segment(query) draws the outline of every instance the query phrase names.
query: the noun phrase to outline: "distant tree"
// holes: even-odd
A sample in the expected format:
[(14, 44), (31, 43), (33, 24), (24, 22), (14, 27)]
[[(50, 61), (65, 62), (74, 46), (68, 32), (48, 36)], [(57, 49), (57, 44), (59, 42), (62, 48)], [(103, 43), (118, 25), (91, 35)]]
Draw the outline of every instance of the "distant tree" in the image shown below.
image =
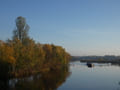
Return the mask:
[(21, 16), (17, 17), (17, 18), (15, 22), (16, 22), (16, 30), (13, 31), (13, 35), (14, 33), (13, 38), (13, 39), (18, 38), (21, 42), (25, 39), (29, 37), (28, 36), (29, 27), (26, 22), (25, 18)]

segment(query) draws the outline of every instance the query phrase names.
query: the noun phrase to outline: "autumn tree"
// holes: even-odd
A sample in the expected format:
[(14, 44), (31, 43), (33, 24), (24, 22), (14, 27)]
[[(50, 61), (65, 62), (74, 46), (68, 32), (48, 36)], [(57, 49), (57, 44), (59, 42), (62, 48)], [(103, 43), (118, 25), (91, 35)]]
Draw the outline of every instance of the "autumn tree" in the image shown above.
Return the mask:
[(29, 26), (28, 26), (24, 17), (19, 16), (16, 20), (16, 30), (13, 31), (13, 38), (11, 41), (9, 38), (6, 42), (0, 41), (0, 68), (6, 68), (5, 74), (10, 73), (14, 76), (16, 77), (19, 76), (29, 75), (38, 72), (47, 71), (51, 70), (55, 70), (59, 69), (63, 66), (67, 65), (69, 61), (70, 60), (68, 60), (70, 56), (65, 50), (65, 49), (60, 46), (53, 45), (49, 44), (43, 44), (37, 43), (32, 39), (28, 36), (28, 34)]

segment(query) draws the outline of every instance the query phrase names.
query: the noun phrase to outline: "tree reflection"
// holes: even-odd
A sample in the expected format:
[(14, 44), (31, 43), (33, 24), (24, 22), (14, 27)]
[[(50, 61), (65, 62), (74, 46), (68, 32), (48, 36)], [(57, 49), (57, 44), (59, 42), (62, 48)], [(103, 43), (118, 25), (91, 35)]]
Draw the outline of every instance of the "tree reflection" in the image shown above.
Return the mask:
[(70, 75), (69, 68), (70, 67), (63, 67), (65, 68), (61, 68), (61, 69), (56, 71), (44, 72), (44, 73), (29, 77), (30, 78), (18, 79), (14, 79), (9, 81), (10, 88), (13, 90), (13, 89), (16, 90), (54, 90), (56, 89), (65, 82), (67, 77)]

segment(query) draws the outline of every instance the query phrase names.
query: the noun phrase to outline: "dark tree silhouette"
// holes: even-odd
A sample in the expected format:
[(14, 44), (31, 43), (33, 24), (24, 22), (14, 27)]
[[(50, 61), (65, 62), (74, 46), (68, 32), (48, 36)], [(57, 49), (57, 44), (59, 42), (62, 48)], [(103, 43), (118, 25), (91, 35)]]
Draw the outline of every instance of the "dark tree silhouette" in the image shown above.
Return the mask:
[(28, 36), (29, 27), (26, 22), (25, 18), (21, 16), (17, 17), (17, 18), (15, 22), (16, 22), (16, 30), (13, 31), (14, 34), (13, 39), (18, 38), (21, 42), (25, 39), (29, 37)]

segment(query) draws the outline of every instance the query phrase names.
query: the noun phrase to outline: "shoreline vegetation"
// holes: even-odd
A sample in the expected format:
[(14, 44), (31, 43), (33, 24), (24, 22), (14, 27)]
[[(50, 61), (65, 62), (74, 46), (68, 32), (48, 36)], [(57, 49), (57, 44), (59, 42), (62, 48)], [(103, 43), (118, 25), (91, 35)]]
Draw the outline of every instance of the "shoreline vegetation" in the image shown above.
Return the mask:
[(71, 62), (72, 61), (77, 61), (89, 63), (113, 63), (120, 64), (120, 56), (108, 55), (104, 55), (106, 56), (72, 56)]
[(116, 63), (120, 64), (120, 60), (80, 60), (80, 62), (84, 62), (91, 63)]
[(16, 30), (13, 31), (13, 36), (11, 40), (9, 39), (6, 41), (4, 41), (0, 40), (0, 70), (1, 74), (0, 75), (0, 79), (4, 79), (4, 80), (9, 78), (10, 77), (21, 77), (26, 76), (37, 73), (44, 72), (52, 71), (56, 70), (61, 69), (68, 65), (70, 57), (70, 54), (65, 51), (65, 49), (60, 46), (57, 46), (53, 44), (45, 44), (37, 43), (32, 39), (28, 36), (29, 26), (28, 26), (24, 17), (19, 16), (16, 20)]

